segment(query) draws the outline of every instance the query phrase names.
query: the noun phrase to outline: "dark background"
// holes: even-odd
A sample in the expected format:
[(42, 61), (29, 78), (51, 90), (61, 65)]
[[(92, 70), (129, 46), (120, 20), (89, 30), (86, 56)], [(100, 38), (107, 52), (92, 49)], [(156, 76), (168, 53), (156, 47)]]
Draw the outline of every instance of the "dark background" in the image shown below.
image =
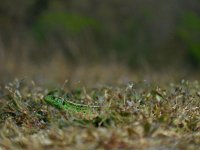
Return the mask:
[[(167, 1), (149, 0), (108, 0), (104, 1), (100, 0), (5, 0), (0, 2), (0, 70), (1, 80), (5, 81), (16, 77), (20, 77), (32, 75), (43, 78), (50, 76), (50, 79), (54, 77), (59, 79), (70, 78), (75, 71), (79, 78), (84, 75), (79, 72), (84, 72), (88, 73), (87, 67), (89, 66), (101, 70), (97, 66), (104, 66), (102, 68), (119, 68), (130, 71), (135, 70), (162, 70), (167, 68), (171, 70), (179, 68), (181, 70), (198, 71), (200, 62), (200, 0), (171, 0)], [(105, 74), (105, 71), (97, 74)], [(92, 69), (91, 74), (96, 71)], [(60, 78), (61, 74), (64, 77)]]

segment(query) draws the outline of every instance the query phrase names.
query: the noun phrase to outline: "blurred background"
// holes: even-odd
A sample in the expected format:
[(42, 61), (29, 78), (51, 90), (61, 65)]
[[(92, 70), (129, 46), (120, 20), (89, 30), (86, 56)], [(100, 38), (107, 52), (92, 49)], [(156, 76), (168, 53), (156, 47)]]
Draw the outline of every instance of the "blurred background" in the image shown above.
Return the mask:
[(169, 1), (147, 0), (69, 0), (7, 0), (0, 3), (0, 82), (2, 83), (10, 80), (16, 77), (21, 78), (26, 77), (30, 77), (40, 81), (44, 80), (62, 82), (66, 79), (71, 80), (85, 80), (89, 82), (101, 80), (108, 82), (111, 80), (119, 81), (132, 79), (136, 80), (139, 78), (149, 78), (153, 76), (154, 72), (159, 72), (157, 77), (161, 77), (159, 73), (167, 76), (171, 76), (171, 72), (176, 75), (183, 73), (183, 77), (187, 77), (188, 73), (192, 76), (198, 74), (200, 59), (200, 0), (173, 0)]

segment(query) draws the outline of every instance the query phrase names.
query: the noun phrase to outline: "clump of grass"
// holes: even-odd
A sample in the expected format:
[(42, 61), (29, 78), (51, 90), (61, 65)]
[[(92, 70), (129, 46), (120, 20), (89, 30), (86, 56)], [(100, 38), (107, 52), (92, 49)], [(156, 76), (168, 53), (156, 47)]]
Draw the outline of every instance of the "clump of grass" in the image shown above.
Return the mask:
[[(164, 87), (143, 82), (136, 83), (132, 82), (126, 85), (110, 86), (104, 86), (97, 88), (93, 88), (79, 87), (71, 89), (59, 88), (55, 90), (49, 90), (36, 85), (33, 81), (17, 80), (7, 84), (4, 89), (1, 89), (0, 102), (0, 148), (5, 149), (45, 149), (49, 148), (90, 149), (180, 149), (198, 149), (200, 145), (200, 85), (197, 81), (193, 82), (183, 81), (180, 83), (167, 85)], [(97, 105), (101, 107), (96, 117), (89, 118), (86, 116), (81, 116), (65, 111), (59, 110), (51, 106), (44, 102), (43, 97), (48, 93), (52, 93), (57, 96), (62, 97), (73, 102), (90, 105)]]

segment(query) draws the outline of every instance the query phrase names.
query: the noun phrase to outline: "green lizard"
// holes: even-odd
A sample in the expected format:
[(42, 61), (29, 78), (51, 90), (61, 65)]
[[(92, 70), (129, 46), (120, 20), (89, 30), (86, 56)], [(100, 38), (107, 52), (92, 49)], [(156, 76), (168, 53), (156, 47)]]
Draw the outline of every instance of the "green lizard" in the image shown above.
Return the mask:
[(97, 110), (101, 107), (99, 106), (92, 106), (81, 104), (75, 103), (67, 100), (63, 100), (65, 99), (61, 97), (57, 97), (53, 95), (46, 95), (44, 98), (45, 102), (46, 102), (51, 105), (55, 107), (60, 110), (66, 110), (72, 112), (79, 113), (88, 114), (92, 114), (96, 112), (97, 112)]

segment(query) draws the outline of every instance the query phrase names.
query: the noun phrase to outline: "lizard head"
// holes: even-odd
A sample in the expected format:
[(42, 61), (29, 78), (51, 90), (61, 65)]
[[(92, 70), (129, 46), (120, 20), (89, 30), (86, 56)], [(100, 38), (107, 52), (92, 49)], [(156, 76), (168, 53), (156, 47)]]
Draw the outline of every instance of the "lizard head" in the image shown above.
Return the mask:
[(53, 106), (59, 109), (62, 109), (63, 103), (63, 99), (61, 98), (56, 97), (53, 95), (47, 95), (45, 96), (44, 97), (44, 101)]

